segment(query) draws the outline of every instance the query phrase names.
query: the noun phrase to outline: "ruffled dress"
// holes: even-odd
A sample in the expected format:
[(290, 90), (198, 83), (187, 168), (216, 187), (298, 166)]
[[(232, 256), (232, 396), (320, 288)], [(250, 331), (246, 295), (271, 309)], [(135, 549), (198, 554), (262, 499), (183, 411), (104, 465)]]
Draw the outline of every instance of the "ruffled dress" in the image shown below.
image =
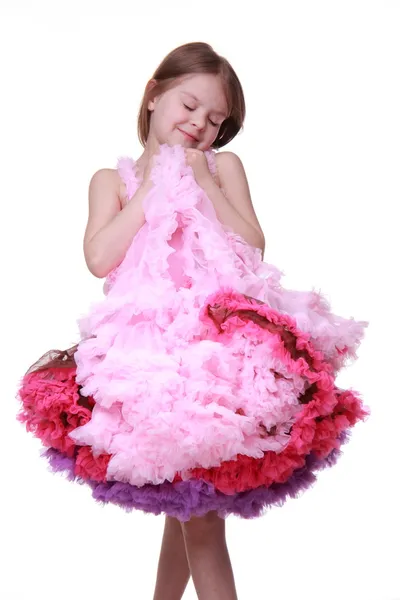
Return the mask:
[[(314, 483), (317, 471), (335, 463), (354, 425), (369, 414), (358, 393), (337, 387), (336, 375), (355, 355), (368, 323), (333, 315), (326, 300), (314, 291), (292, 291), (281, 286), (281, 271), (262, 261), (261, 252), (218, 221), (212, 202), (196, 182), (182, 147), (163, 145), (152, 172), (153, 186), (143, 202), (145, 222), (134, 238), (123, 261), (106, 279), (103, 298), (79, 321), (80, 341), (72, 349), (48, 352), (32, 366), (21, 380), (18, 396), (21, 403), (17, 418), (45, 445), (44, 455), (54, 471), (65, 471), (69, 478), (88, 485), (97, 501), (157, 514), (164, 513), (184, 521), (214, 510), (223, 518), (232, 513), (247, 518), (261, 515), (266, 507), (286, 501)], [(121, 158), (117, 167), (131, 200), (140, 184), (133, 159)], [(211, 172), (216, 175), (215, 156), (212, 150), (206, 153)]]

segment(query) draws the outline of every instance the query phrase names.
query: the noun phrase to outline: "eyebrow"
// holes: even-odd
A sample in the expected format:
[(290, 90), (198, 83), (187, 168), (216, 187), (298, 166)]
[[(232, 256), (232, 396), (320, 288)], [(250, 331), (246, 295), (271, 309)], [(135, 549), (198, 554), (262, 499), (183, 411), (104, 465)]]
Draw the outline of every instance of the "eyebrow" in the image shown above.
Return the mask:
[[(198, 98), (193, 94), (189, 92), (183, 91), (181, 92), (192, 97), (195, 101), (200, 102)], [(224, 118), (227, 118), (227, 116), (226, 112), (218, 111), (210, 111), (221, 116)]]

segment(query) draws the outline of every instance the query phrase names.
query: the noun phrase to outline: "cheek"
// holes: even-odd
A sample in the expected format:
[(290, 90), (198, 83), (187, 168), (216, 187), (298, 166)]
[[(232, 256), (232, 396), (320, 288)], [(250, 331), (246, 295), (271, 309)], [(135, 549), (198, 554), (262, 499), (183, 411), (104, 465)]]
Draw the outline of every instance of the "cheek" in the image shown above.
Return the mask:
[(159, 131), (166, 133), (175, 127), (176, 123), (182, 122), (182, 115), (183, 111), (178, 107), (170, 103), (166, 103), (159, 106), (157, 114), (157, 126)]
[(188, 118), (188, 116), (187, 111), (183, 108), (176, 108), (173, 114), (173, 121), (178, 124), (187, 122)]
[(217, 128), (211, 127), (207, 132), (207, 141), (209, 144), (210, 145), (214, 142), (218, 134), (219, 130), (219, 128)]
[(211, 132), (207, 131), (207, 133), (203, 138), (202, 142), (201, 143), (198, 147), (198, 149), (204, 152), (205, 151), (209, 149), (214, 141), (217, 135), (215, 131), (211, 131)]

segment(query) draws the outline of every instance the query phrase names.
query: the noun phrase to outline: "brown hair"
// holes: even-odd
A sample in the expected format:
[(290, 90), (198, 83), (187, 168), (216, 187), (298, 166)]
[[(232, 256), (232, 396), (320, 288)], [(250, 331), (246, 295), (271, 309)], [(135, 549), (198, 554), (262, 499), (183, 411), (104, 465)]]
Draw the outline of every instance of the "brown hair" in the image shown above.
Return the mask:
[(245, 101), (242, 86), (233, 68), (225, 58), (217, 54), (209, 44), (201, 42), (192, 42), (178, 47), (169, 53), (160, 64), (154, 73), (152, 78), (156, 83), (153, 88), (147, 87), (143, 96), (138, 116), (138, 134), (140, 143), (145, 146), (149, 134), (151, 113), (148, 109), (148, 102), (157, 95), (166, 91), (172, 87), (176, 79), (190, 74), (200, 73), (213, 74), (219, 76), (223, 85), (228, 105), (229, 116), (222, 123), (217, 136), (213, 144), (213, 148), (220, 148), (232, 140), (242, 128), (245, 116)]

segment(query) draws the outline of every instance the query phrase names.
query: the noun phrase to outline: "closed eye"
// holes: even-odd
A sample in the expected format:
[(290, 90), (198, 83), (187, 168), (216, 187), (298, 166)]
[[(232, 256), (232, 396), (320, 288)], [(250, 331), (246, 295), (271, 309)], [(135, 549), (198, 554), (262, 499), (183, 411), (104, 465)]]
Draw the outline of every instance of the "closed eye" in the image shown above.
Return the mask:
[[(183, 106), (188, 110), (192, 112), (196, 109), (191, 107), (190, 107), (184, 103), (183, 102)], [(218, 124), (214, 122), (210, 119), (209, 120), (210, 124), (214, 127), (218, 127)]]

